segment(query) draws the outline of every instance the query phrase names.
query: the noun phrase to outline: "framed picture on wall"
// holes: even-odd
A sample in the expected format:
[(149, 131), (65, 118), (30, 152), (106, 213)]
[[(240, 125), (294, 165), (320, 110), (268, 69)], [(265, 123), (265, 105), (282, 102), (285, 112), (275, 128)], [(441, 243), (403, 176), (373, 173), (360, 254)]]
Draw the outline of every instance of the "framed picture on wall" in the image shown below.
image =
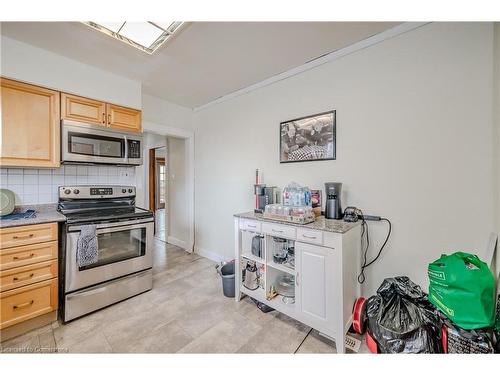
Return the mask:
[(286, 121), (280, 124), (280, 163), (285, 163), (320, 160), (336, 160), (336, 110), (317, 114)]

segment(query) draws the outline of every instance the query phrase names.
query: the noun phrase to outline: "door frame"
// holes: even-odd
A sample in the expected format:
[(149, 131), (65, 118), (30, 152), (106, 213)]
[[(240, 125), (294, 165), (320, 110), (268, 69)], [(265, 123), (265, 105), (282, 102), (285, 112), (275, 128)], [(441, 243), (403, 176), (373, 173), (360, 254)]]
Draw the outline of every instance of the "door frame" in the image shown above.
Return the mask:
[[(187, 208), (189, 224), (189, 237), (187, 242), (184, 246), (180, 246), (190, 253), (194, 252), (195, 240), (195, 210), (194, 206), (195, 194), (194, 184), (195, 172), (195, 165), (194, 161), (195, 149), (194, 131), (186, 129), (169, 126), (143, 120), (143, 131), (162, 136), (180, 138), (185, 140), (185, 151), (186, 161), (185, 165), (186, 171), (186, 184)], [(168, 226), (170, 210), (166, 209), (165, 222), (166, 227), (167, 243), (169, 236)], [(168, 183), (167, 185), (167, 197), (168, 195)]]
[(149, 210), (156, 212), (156, 189), (155, 176), (156, 172), (155, 167), (155, 159), (156, 149), (152, 147), (149, 151), (149, 164), (148, 168), (149, 190)]

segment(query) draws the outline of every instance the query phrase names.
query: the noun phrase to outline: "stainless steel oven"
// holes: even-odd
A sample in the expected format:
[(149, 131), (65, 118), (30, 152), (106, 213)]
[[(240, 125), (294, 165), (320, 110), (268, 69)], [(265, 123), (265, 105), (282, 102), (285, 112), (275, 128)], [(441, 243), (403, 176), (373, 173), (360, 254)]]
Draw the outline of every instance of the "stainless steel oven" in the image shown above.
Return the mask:
[(96, 263), (83, 267), (79, 267), (76, 258), (76, 247), (80, 233), (81, 225), (68, 225), (66, 239), (66, 246), (68, 250), (66, 254), (66, 268), (65, 289), (67, 293), (125, 275), (141, 271), (152, 267), (151, 245), (153, 240), (153, 222), (150, 218), (140, 220), (132, 220), (114, 223), (96, 224), (96, 230), (98, 245), (98, 259)]
[(68, 120), (63, 120), (61, 127), (61, 158), (63, 163), (81, 163), (104, 164), (127, 165), (142, 165), (142, 135), (118, 131), (99, 125), (86, 124)]
[[(59, 289), (61, 314), (64, 322), (68, 321), (151, 289), (152, 285), (152, 260), (154, 217), (152, 212), (135, 206), (135, 188), (130, 186), (61, 186), (59, 190), (59, 211), (65, 215), (67, 220), (61, 227), (61, 240), (60, 265), (61, 273)], [(80, 266), (77, 259), (78, 242), (83, 227), (88, 225), (95, 226), (97, 245), (97, 256), (91, 264)]]

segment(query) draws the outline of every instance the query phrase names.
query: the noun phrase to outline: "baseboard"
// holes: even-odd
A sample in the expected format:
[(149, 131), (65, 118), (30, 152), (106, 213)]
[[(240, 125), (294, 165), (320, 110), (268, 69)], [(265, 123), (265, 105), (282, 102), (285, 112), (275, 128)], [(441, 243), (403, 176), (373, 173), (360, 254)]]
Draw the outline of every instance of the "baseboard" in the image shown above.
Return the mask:
[(171, 236), (168, 236), (167, 239), (167, 243), (177, 246), (185, 250), (188, 250), (188, 246), (186, 241), (181, 240)]
[(211, 260), (218, 263), (222, 262), (226, 262), (230, 260), (232, 260), (222, 256), (219, 254), (209, 250), (198, 247), (195, 246), (195, 253), (201, 256)]
[(21, 335), (34, 330), (45, 326), (52, 323), (52, 322), (57, 321), (57, 317), (58, 311), (57, 310), (50, 312), (34, 318), (0, 330), (0, 341), (2, 342)]

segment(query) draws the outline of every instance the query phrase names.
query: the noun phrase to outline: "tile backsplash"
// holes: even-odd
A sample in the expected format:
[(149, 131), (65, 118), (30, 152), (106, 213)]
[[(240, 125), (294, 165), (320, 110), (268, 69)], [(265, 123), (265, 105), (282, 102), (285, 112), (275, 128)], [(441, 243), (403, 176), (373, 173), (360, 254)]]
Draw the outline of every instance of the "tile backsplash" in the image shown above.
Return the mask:
[(58, 201), (58, 186), (70, 185), (104, 184), (115, 185), (126, 185), (135, 186), (135, 167), (99, 166), (90, 166), (64, 165), (59, 168), (53, 169), (40, 169), (0, 168), (0, 187), (9, 189), (15, 193), (16, 201), (16, 205), (55, 203)]

